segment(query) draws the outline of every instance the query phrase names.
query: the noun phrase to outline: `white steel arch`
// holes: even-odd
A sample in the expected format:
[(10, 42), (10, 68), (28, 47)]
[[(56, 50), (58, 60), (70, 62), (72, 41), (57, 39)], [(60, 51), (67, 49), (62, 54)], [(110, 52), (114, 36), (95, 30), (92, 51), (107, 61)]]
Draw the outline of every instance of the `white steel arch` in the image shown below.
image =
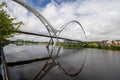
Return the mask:
[[(32, 7), (25, 3), (21, 0), (12, 0), (23, 6), (34, 14), (43, 24), (46, 28), (48, 32), (51, 37), (50, 42), (49, 40), (48, 47), (52, 39), (52, 43), (54, 41), (55, 44), (52, 45), (56, 46), (55, 45), (58, 40), (58, 38), (55, 42), (52, 37), (56, 37), (57, 39), (57, 36), (67, 27), (68, 24), (69, 26), (69, 24), (74, 22), (78, 24), (82, 29), (84, 33), (86, 40), (87, 40), (85, 31), (83, 27), (78, 21), (74, 20), (73, 20), (69, 22), (64, 24), (64, 25), (57, 29), (55, 29), (43, 15), (36, 10), (32, 8)], [(59, 34), (57, 35), (57, 32)], [(53, 32), (53, 36), (52, 34)]]
[(70, 21), (61, 26), (58, 30), (59, 30), (59, 34), (71, 23), (75, 23), (79, 25), (83, 31), (84, 35), (85, 35), (85, 39), (87, 40), (86, 34), (84, 29), (82, 25), (80, 24), (81, 23), (76, 20), (71, 20), (73, 21)]

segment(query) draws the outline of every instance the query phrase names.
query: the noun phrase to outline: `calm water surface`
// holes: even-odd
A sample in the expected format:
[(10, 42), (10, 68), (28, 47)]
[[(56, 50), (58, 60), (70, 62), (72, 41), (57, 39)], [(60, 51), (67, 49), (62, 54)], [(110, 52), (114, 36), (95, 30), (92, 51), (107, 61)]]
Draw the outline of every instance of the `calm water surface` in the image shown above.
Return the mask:
[[(12, 66), (8, 66), (9, 73), (11, 80), (49, 80), (120, 80), (120, 51), (103, 50), (95, 49), (67, 49), (61, 48), (60, 52), (57, 59), (60, 65), (61, 66), (62, 66), (67, 73), (72, 74), (76, 73), (81, 67), (84, 62), (85, 62), (85, 64), (81, 72), (78, 74), (74, 76), (70, 76), (70, 75), (63, 73), (65, 72), (58, 67), (59, 66), (53, 65), (48, 69), (48, 67), (46, 71), (43, 70), (44, 68), (43, 68), (47, 61), (48, 60), (33, 62), (28, 64), (16, 65)], [(38, 45), (25, 45), (17, 46), (13, 44), (10, 44), (4, 47), (4, 52), (6, 57), (6, 61), (9, 62), (13, 62), (27, 60), (34, 59), (38, 58), (49, 57), (49, 52), (45, 45), (40, 44)], [(49, 64), (52, 64), (55, 63), (51, 60), (47, 66), (49, 66)], [(36, 76), (40, 78), (38, 79), (36, 77)], [(44, 71), (40, 72), (42, 70)]]

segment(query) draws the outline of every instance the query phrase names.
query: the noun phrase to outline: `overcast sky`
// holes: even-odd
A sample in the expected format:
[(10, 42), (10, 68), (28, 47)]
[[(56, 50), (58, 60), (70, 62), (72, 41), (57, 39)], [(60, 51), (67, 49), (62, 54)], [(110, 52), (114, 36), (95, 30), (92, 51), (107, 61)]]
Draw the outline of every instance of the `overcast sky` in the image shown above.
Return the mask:
[[(41, 13), (56, 29), (65, 23), (68, 22), (72, 20), (78, 20), (83, 26), (86, 32), (87, 38), (89, 40), (102, 40), (109, 39), (111, 40), (116, 39), (120, 39), (120, 0), (24, 0), (24, 2), (25, 2), (33, 7)], [(28, 31), (38, 33), (43, 33), (47, 34), (47, 30), (46, 29), (40, 21), (29, 11), (20, 5), (16, 3), (11, 0), (4, 0), (7, 2), (8, 8), (7, 10), (10, 15), (16, 18), (17, 18), (18, 21), (23, 21), (24, 23), (24, 24), (20, 29), (24, 31)], [(71, 26), (65, 30), (62, 35), (63, 35), (69, 38), (74, 38), (82, 40), (82, 36), (81, 29), (76, 25), (75, 27), (75, 24), (71, 24)], [(27, 39), (34, 40), (46, 40), (46, 38), (33, 36), (23, 35), (18, 35), (12, 38), (13, 39), (24, 39), (29, 40)], [(1, 1), (3, 0), (0, 0)]]

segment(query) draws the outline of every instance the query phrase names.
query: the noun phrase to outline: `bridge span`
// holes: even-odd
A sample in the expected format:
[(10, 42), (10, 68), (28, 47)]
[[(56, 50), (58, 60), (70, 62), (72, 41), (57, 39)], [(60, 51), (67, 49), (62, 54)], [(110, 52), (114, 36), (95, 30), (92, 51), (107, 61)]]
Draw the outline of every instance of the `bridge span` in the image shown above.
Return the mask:
[(33, 33), (24, 31), (15, 31), (16, 33), (20, 33), (30, 35), (41, 36), (51, 38), (55, 38), (64, 40), (77, 42), (83, 42), (79, 40), (67, 39), (69, 38), (57, 37), (48, 35), (42, 34)]

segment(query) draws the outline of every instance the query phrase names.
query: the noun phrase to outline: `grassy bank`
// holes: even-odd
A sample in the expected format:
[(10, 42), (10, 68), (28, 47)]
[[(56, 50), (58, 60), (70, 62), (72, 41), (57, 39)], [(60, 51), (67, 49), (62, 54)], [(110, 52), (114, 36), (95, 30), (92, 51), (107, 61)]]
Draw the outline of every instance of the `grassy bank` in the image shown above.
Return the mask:
[(100, 49), (113, 50), (120, 50), (120, 46), (103, 46), (102, 47), (101, 42), (91, 42), (78, 44), (68, 43), (69, 44), (65, 43), (61, 43), (63, 42), (59, 43), (60, 45), (61, 46), (65, 48), (93, 48)]
[[(77, 49), (84, 48), (93, 48), (100, 49), (113, 50), (120, 50), (120, 46), (103, 46), (102, 47), (101, 42), (93, 42), (81, 43), (75, 44), (77, 43), (67, 43), (61, 42), (58, 44), (56, 44), (62, 46), (64, 48), (73, 48)], [(0, 44), (5, 45), (11, 43), (28, 43), (37, 44), (41, 43), (46, 45), (47, 44), (49, 43), (47, 42), (41, 42), (27, 41), (11, 41), (5, 40), (7, 41), (0, 41)]]
[(88, 44), (84, 47), (87, 48), (94, 48), (101, 49), (114, 50), (120, 50), (120, 46), (103, 46), (102, 47), (101, 42), (88, 42)]
[(82, 44), (75, 44), (71, 43), (67, 44), (68, 43), (61, 43), (63, 42), (59, 43), (59, 45), (65, 48), (84, 48), (84, 45)]

